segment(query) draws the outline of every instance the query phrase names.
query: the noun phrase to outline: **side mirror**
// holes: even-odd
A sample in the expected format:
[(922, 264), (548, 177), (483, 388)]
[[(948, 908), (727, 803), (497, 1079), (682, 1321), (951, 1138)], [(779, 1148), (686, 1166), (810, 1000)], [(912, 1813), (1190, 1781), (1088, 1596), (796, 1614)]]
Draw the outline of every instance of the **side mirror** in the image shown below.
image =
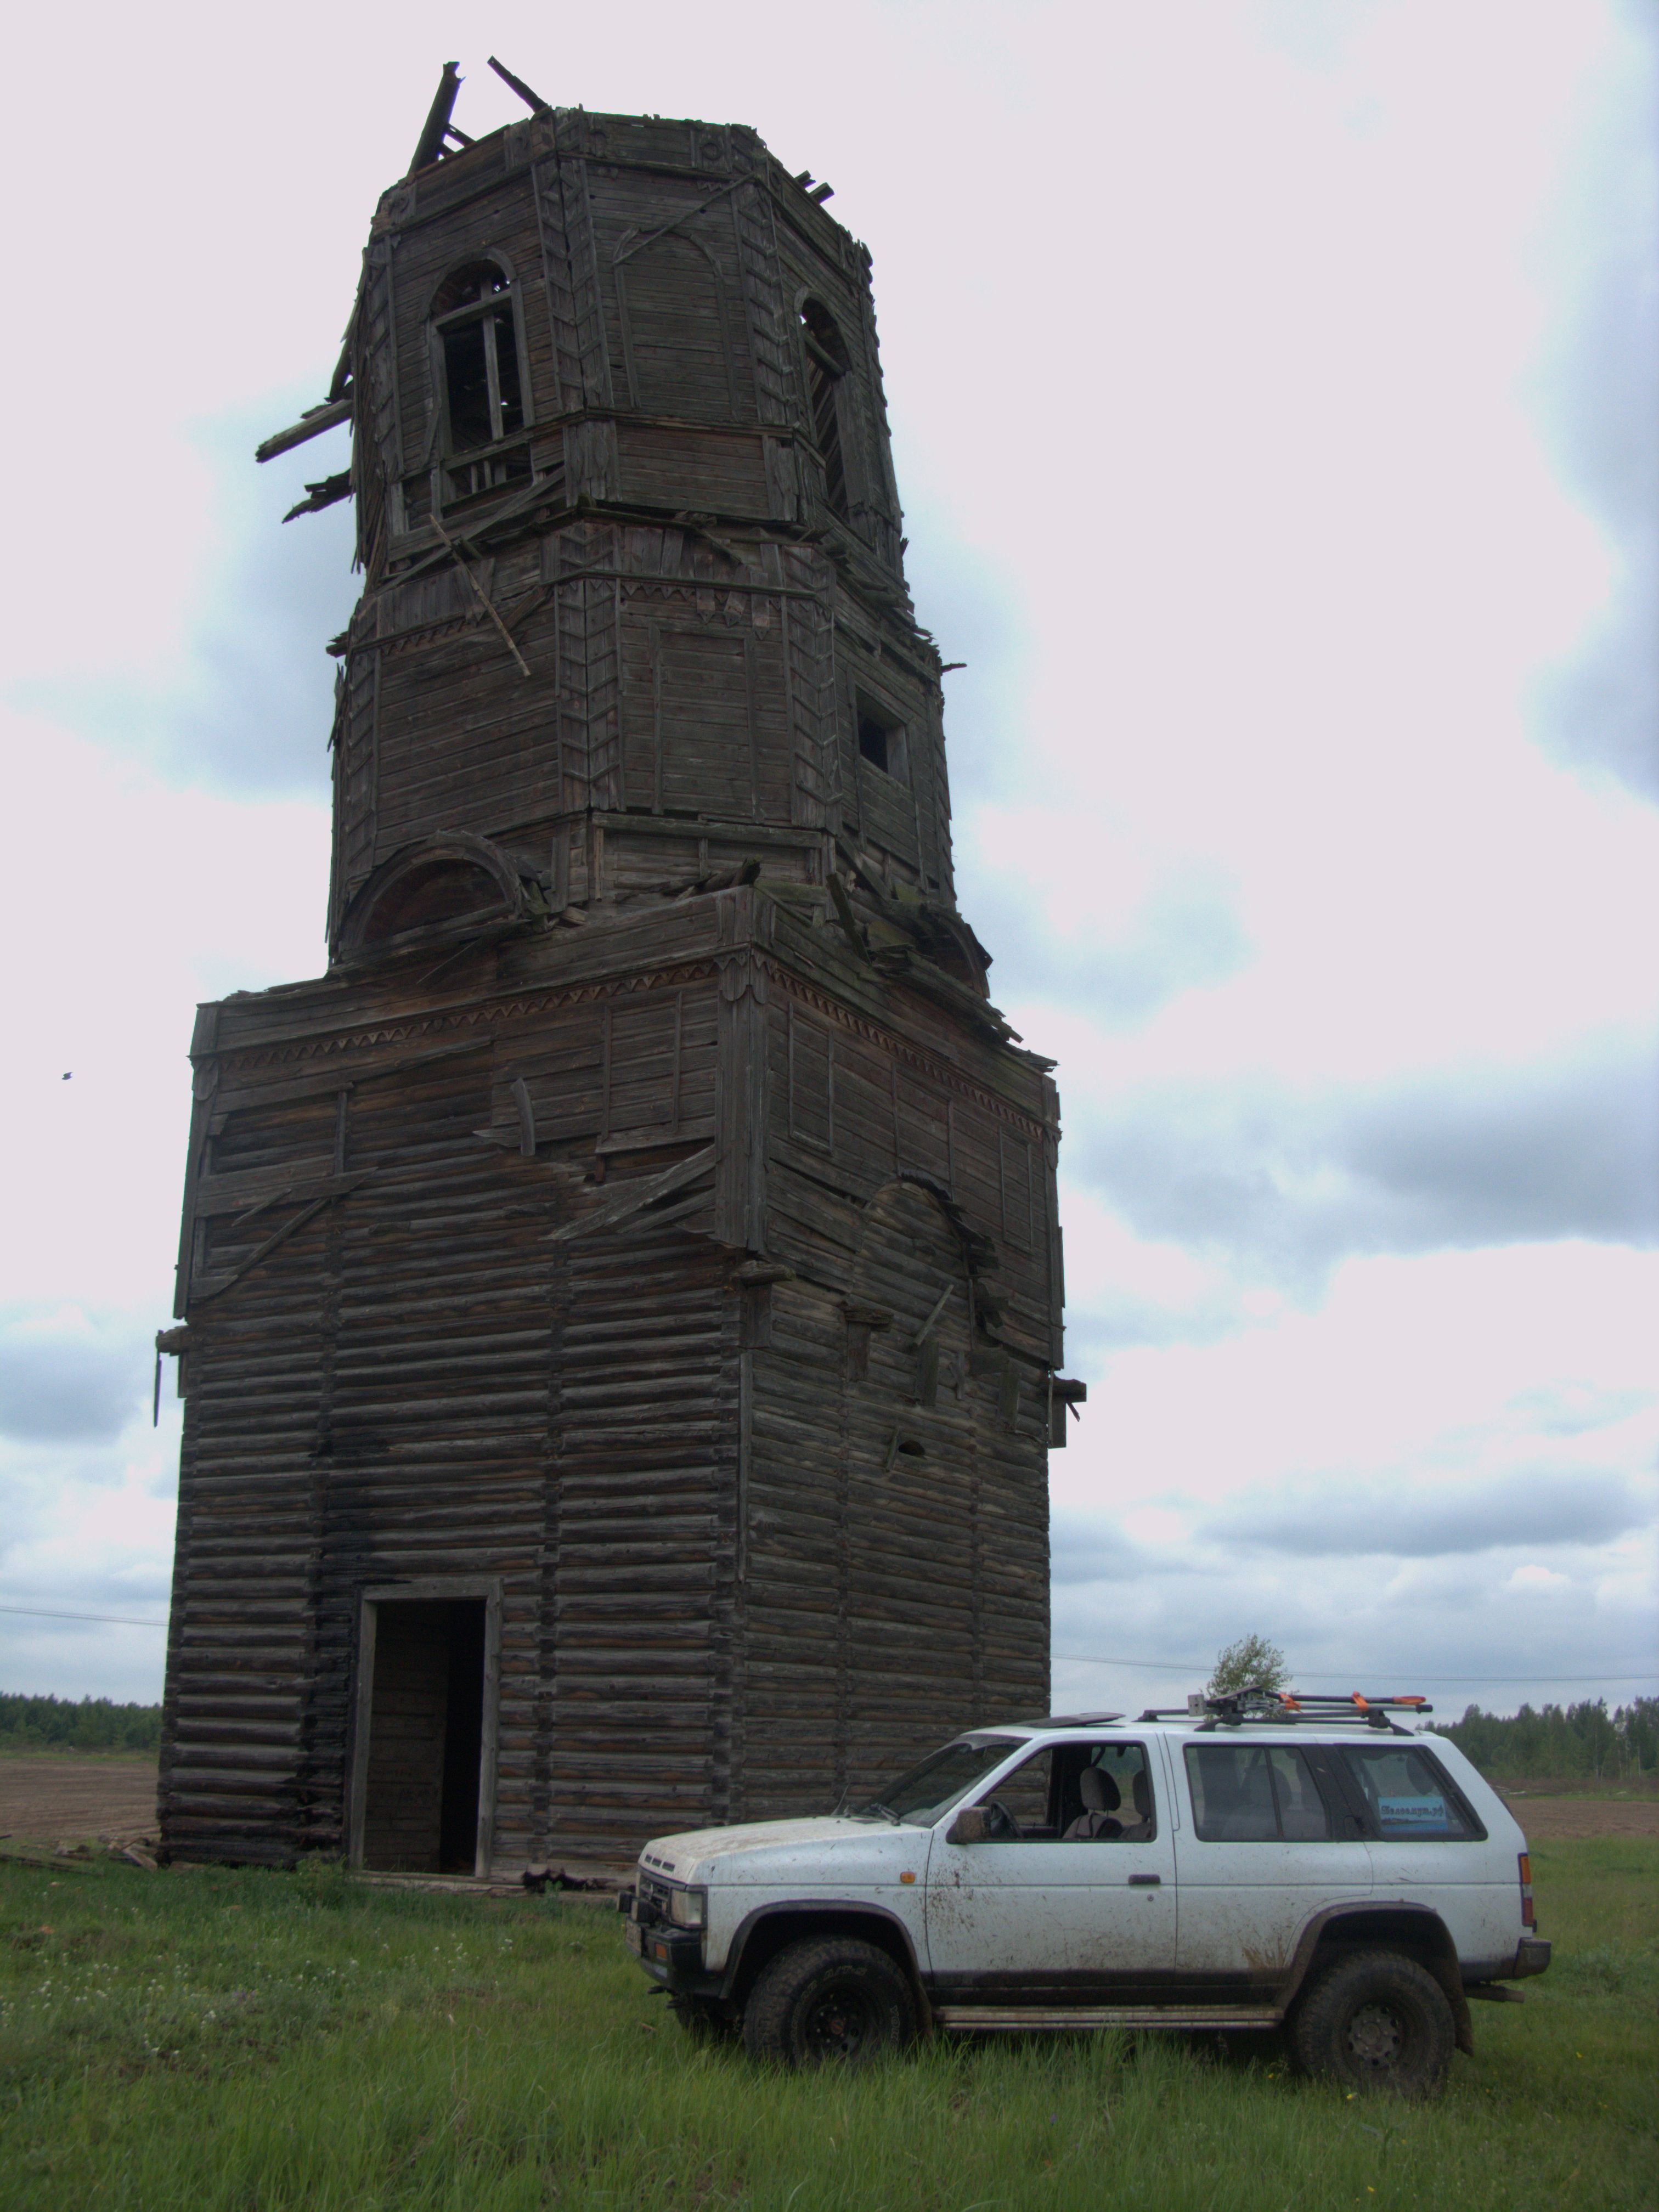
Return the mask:
[(957, 1845), (982, 1843), (991, 1839), (990, 1812), (984, 1807), (970, 1807), (959, 1811), (945, 1837), (947, 1843)]

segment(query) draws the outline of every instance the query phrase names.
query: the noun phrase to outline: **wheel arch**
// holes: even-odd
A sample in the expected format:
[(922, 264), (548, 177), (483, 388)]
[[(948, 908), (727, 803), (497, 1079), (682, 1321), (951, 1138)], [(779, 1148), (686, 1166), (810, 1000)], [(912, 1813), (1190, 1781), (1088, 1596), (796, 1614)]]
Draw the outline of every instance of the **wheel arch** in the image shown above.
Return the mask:
[(869, 1904), (805, 1899), (776, 1901), (757, 1908), (744, 1918), (732, 1938), (720, 1988), (720, 2000), (742, 2007), (763, 1966), (793, 1942), (827, 1936), (843, 1936), (872, 1943), (894, 1959), (909, 1982), (924, 2030), (931, 2024), (931, 2008), (910, 1931), (895, 1913)]
[(1472, 2057), (1474, 2047), (1471, 2014), (1462, 1984), (1457, 1947), (1443, 1920), (1432, 1908), (1407, 1900), (1369, 1901), (1330, 1906), (1314, 1917), (1303, 1934), (1283, 1993), (1283, 2003), (1288, 2014), (1316, 1968), (1342, 1952), (1366, 1948), (1390, 1948), (1414, 1960), (1434, 1977), (1446, 1996), (1452, 2014), (1458, 2050)]

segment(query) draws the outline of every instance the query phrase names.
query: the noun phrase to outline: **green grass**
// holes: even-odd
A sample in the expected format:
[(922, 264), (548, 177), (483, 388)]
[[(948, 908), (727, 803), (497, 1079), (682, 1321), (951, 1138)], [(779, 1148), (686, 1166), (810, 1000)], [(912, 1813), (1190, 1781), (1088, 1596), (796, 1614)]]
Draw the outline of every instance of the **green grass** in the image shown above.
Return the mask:
[(460, 2212), (744, 2205), (761, 2212), (967, 2212), (996, 2206), (1280, 2212), (1284, 2207), (1650, 2208), (1659, 2197), (1659, 1845), (1621, 1840), (1552, 1845), (1533, 1854), (1540, 1911), (1557, 1963), (1522, 2007), (1474, 2007), (1477, 2058), (1458, 2058), (1446, 2098), (1433, 2108), (1401, 2107), (1288, 2078), (1274, 2052), (1222, 2052), (1216, 2040), (1109, 2037), (936, 2046), (860, 2076), (774, 2077), (732, 2051), (694, 2048), (624, 1954), (615, 1917), (584, 1907), (365, 1891), (329, 1869), (292, 1874), (0, 1868), (0, 2207), (166, 2212), (375, 2212), (397, 2206)]

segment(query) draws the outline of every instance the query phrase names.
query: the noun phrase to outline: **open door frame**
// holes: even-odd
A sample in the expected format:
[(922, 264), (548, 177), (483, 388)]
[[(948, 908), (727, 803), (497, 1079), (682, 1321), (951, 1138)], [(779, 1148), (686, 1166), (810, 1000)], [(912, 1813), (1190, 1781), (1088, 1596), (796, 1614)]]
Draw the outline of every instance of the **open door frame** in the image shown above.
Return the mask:
[(347, 1863), (356, 1869), (362, 1867), (379, 1606), (384, 1603), (483, 1599), (485, 1602), (483, 1704), (475, 1877), (489, 1876), (493, 1858), (496, 1785), (502, 1583), (500, 1577), (438, 1577), (364, 1588), (360, 1597), (352, 1735), (349, 1763), (347, 1820)]

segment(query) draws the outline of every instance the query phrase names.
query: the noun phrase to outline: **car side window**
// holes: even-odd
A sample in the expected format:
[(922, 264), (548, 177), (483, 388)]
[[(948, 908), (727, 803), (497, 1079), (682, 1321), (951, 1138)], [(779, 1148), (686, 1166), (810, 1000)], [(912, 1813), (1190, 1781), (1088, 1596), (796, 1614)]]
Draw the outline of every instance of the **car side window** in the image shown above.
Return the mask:
[(1139, 1742), (1051, 1744), (1035, 1753), (981, 1796), (978, 1802), (988, 1808), (998, 1806), (1008, 1826), (997, 1815), (994, 1841), (1145, 1842), (1157, 1836), (1157, 1817), (1146, 1747)]
[(1342, 1746), (1341, 1756), (1364, 1797), (1373, 1833), (1382, 1840), (1461, 1840), (1475, 1838), (1482, 1833), (1432, 1756), (1416, 1745)]
[(1053, 1747), (1043, 1747), (976, 1799), (983, 1807), (1000, 1807), (1010, 1823), (1005, 1830), (1000, 1824), (994, 1831), (994, 1841), (1036, 1841), (1052, 1839), (1053, 1831), (1049, 1824)]
[(1305, 1754), (1297, 1747), (1243, 1742), (1186, 1746), (1185, 1759), (1198, 1838), (1206, 1841), (1313, 1841), (1330, 1838), (1329, 1814)]
[(1157, 1835), (1156, 1807), (1146, 1748), (1139, 1742), (1112, 1741), (1059, 1747), (1056, 1754), (1056, 1833), (1064, 1841), (1147, 1842)]

